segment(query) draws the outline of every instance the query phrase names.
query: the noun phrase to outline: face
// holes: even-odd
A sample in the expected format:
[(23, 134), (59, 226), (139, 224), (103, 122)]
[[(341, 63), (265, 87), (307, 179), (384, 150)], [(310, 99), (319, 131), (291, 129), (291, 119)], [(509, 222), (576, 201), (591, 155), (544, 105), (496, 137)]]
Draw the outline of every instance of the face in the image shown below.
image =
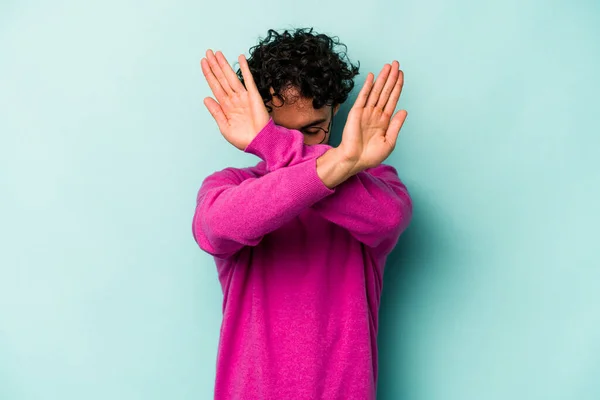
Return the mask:
[[(312, 104), (312, 99), (299, 96), (298, 89), (291, 88), (282, 93), (285, 99), (283, 104), (280, 98), (274, 97), (272, 101), (268, 103), (272, 108), (270, 115), (275, 123), (286, 128), (298, 130), (302, 132), (304, 136), (304, 143), (308, 145), (312, 145), (321, 143), (325, 144), (329, 142), (331, 126), (333, 117), (337, 112), (340, 106), (325, 106), (319, 109), (315, 109)], [(271, 87), (271, 94), (275, 93)]]

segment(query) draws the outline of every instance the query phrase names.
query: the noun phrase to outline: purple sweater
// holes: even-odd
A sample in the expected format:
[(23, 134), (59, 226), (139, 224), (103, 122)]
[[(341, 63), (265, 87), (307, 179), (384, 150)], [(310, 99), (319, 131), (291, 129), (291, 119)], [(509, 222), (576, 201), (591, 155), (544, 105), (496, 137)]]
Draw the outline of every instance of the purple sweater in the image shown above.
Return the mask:
[(332, 147), (325, 145), (304, 146), (301, 132), (277, 126), (271, 119), (245, 150), (263, 159), (254, 168), (226, 168), (207, 177), (199, 190), (193, 222), (193, 234), (200, 248), (214, 256), (223, 293), (223, 317), (218, 348), (215, 399), (361, 399), (374, 399), (376, 391), (378, 314), (385, 260), (412, 217), (412, 202), (394, 167), (383, 164), (357, 174), (332, 190), (327, 188), (317, 175), (316, 159)]

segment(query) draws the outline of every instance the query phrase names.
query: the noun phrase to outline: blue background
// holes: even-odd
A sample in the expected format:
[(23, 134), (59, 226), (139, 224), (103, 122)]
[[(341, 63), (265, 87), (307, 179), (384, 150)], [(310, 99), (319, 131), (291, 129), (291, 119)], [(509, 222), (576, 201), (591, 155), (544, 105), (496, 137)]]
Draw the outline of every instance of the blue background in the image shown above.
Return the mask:
[[(600, 399), (600, 260), (598, 240), (600, 221), (600, 132), (598, 91), (600, 87), (600, 3), (596, 1), (337, 1), (271, 2), (129, 1), (2, 1), (0, 9), (0, 400), (58, 399), (208, 399), (212, 396), (222, 297), (213, 260), (197, 248), (190, 231), (196, 193), (204, 177), (219, 168), (252, 165), (258, 160), (233, 148), (221, 136), (201, 100), (211, 94), (198, 66), (206, 48), (221, 49), (232, 62), (270, 29), (313, 26), (319, 31), (341, 37), (352, 60), (361, 62), (360, 87), (368, 71), (377, 72), (386, 61), (399, 60), (407, 78), (400, 106), (410, 112), (396, 149), (387, 162), (397, 167), (414, 198), (415, 219), (387, 263), (381, 313), (379, 398), (422, 400), (566, 399)], [(338, 137), (356, 90), (334, 126)]]

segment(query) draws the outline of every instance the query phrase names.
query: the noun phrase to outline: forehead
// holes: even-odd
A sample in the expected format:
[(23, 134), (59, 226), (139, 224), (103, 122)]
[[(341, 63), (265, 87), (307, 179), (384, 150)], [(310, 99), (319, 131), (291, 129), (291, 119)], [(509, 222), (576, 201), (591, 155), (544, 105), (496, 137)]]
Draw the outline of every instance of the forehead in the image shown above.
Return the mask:
[(312, 99), (300, 96), (299, 91), (293, 87), (282, 92), (282, 96), (285, 101), (282, 106), (281, 100), (274, 98), (271, 103), (272, 109), (271, 114), (279, 119), (284, 119), (288, 124), (301, 126), (321, 118), (326, 118), (329, 114), (331, 106), (325, 106), (319, 109), (315, 109), (313, 106)]

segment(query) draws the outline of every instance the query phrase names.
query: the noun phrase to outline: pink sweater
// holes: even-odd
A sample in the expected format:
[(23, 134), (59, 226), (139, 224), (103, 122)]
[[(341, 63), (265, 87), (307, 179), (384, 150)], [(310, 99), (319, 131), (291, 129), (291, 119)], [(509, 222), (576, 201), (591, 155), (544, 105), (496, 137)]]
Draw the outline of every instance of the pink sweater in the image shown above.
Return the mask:
[(385, 260), (412, 217), (412, 202), (394, 167), (383, 164), (357, 174), (332, 190), (326, 187), (317, 175), (316, 159), (332, 147), (325, 145), (304, 146), (302, 133), (275, 125), (272, 118), (245, 150), (263, 159), (254, 167), (241, 169), (227, 168), (206, 178), (199, 191), (193, 222), (193, 234), (200, 248), (214, 256), (223, 293), (223, 318), (218, 349), (215, 399), (299, 400), (304, 399), (374, 399), (376, 391), (378, 314)]

